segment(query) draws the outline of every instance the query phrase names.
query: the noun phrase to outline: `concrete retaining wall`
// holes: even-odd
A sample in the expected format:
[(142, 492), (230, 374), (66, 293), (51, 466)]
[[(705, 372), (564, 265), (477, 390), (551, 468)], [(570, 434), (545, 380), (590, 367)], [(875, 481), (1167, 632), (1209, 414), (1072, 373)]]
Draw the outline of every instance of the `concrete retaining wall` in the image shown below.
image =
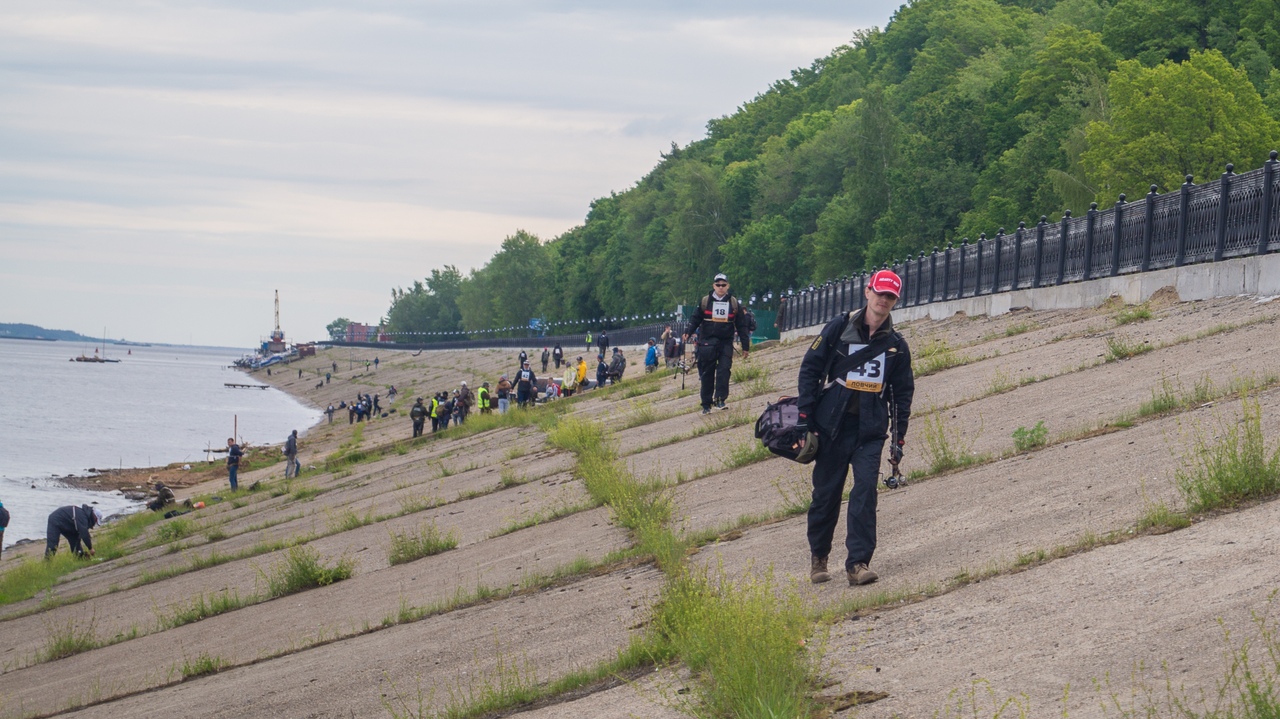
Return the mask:
[[(1180, 299), (1186, 301), (1241, 295), (1280, 296), (1280, 254), (1269, 254), (1105, 278), (1050, 287), (1014, 291), (895, 309), (892, 316), (899, 322), (923, 318), (944, 319), (960, 312), (970, 315), (1001, 315), (1016, 307), (1037, 310), (1070, 309), (1096, 306), (1117, 295), (1129, 304), (1142, 303), (1163, 287), (1174, 287)], [(783, 341), (816, 334), (821, 324), (782, 332)]]

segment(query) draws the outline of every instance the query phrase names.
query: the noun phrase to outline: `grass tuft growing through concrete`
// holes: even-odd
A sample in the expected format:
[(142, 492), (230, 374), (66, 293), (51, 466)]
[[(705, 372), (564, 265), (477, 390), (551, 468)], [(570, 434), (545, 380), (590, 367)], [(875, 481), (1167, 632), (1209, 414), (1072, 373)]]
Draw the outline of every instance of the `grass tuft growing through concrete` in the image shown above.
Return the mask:
[(391, 533), (391, 546), (388, 553), (388, 560), (391, 565), (403, 564), (420, 558), (434, 555), (456, 548), (458, 540), (455, 532), (441, 533), (433, 521), (419, 526), (416, 531), (398, 532)]
[(1280, 448), (1268, 455), (1261, 422), (1261, 408), (1257, 400), (1247, 399), (1243, 403), (1242, 414), (1238, 422), (1225, 421), (1220, 423), (1219, 440), (1211, 441), (1202, 434), (1196, 437), (1185, 467), (1177, 472), (1176, 481), (1191, 514), (1223, 507), (1231, 507), (1251, 499), (1273, 495), (1280, 491)]
[(269, 574), (264, 573), (268, 589), (268, 596), (275, 598), (327, 585), (350, 578), (353, 574), (354, 562), (348, 558), (341, 559), (336, 565), (329, 567), (321, 563), (318, 552), (313, 548), (305, 546), (294, 546), (289, 549), (282, 560), (272, 570)]

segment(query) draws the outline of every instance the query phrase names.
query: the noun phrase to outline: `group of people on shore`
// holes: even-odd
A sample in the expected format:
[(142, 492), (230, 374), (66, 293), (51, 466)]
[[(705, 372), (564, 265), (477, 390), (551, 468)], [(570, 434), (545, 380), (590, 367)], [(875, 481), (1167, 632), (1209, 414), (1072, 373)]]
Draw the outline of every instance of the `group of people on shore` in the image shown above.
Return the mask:
[(464, 424), (473, 407), (477, 407), (481, 413), (488, 413), (490, 408), (490, 391), (489, 382), (484, 382), (473, 394), (466, 381), (462, 381), (459, 388), (453, 390), (451, 396), (448, 390), (439, 392), (432, 396), (429, 403), (424, 403), (423, 397), (417, 397), (409, 412), (413, 427), (413, 437), (423, 436), (426, 420), (430, 419), (433, 433), (447, 429), (451, 422), (457, 425)]

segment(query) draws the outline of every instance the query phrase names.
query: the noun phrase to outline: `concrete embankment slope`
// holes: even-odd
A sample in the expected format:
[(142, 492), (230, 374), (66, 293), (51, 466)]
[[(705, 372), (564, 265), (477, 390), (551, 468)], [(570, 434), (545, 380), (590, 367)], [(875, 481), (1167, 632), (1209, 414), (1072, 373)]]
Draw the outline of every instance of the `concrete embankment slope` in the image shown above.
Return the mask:
[[(942, 439), (987, 461), (960, 471), (924, 476), (880, 498), (876, 586), (808, 585), (803, 506), (809, 469), (778, 459), (751, 461), (751, 422), (770, 397), (793, 392), (803, 341), (752, 353), (761, 376), (734, 386), (730, 411), (700, 416), (691, 382), (682, 392), (679, 377), (645, 381), (636, 350), (624, 386), (538, 412), (601, 421), (613, 430), (617, 453), (634, 476), (669, 482), (676, 528), (688, 536), (720, 535), (687, 560), (733, 576), (768, 568), (819, 607), (864, 601), (875, 608), (835, 622), (825, 643), (829, 692), (883, 692), (887, 697), (858, 710), (864, 716), (931, 716), (983, 678), (998, 697), (1026, 695), (1034, 717), (1057, 710), (1068, 683), (1070, 716), (1098, 716), (1092, 681), (1110, 676), (1126, 696), (1134, 664), (1168, 662), (1180, 684), (1211, 690), (1223, 674), (1220, 620), (1242, 632), (1276, 586), (1274, 502), (1265, 502), (1163, 535), (1133, 531), (1137, 520), (1154, 503), (1182, 507), (1173, 482), (1196, 435), (1210, 440), (1241, 413), (1241, 400), (1222, 392), (1233, 380), (1253, 382), (1268, 439), (1280, 429), (1280, 390), (1274, 390), (1280, 305), (1244, 297), (1189, 303), (1165, 298), (1131, 323), (1118, 324), (1119, 306), (904, 323), (920, 367), (953, 365), (918, 378), (916, 417), (908, 439), (906, 470), (926, 470)], [(153, 524), (121, 559), (89, 565), (34, 599), (0, 608), (0, 716), (393, 716), (387, 706), (434, 710), (462, 703), (499, 679), (546, 682), (608, 661), (643, 631), (665, 579), (654, 566), (625, 555), (632, 539), (574, 476), (575, 455), (547, 443), (549, 420), (412, 443), (406, 412), (414, 397), (514, 371), (515, 353), (493, 350), (462, 352), (378, 352), (378, 370), (364, 369), (365, 350), (341, 349), (273, 374), (269, 381), (319, 406), (397, 386), (390, 417), (352, 426), (343, 414), (307, 432), (301, 447), (305, 476), (285, 484), (282, 463), (250, 472), (243, 482), (263, 481), (265, 489), (187, 516), (182, 537)], [(675, 717), (692, 696), (687, 672), (674, 665), (624, 684), (604, 683), (523, 714), (530, 717)], [(297, 546), (312, 550), (324, 563), (351, 562), (352, 578), (268, 601), (266, 580)], [(432, 526), (457, 538), (457, 548), (402, 564), (389, 563), (392, 537)], [(238, 596), (242, 607), (188, 623), (174, 621), (198, 598)], [(1156, 394), (1192, 394), (1199, 384), (1203, 400), (1164, 414), (1142, 416), (1138, 408)], [(71, 629), (92, 633), (85, 651), (47, 661), (50, 642)], [(1011, 434), (1044, 421), (1048, 446), (1017, 454)], [(1153, 348), (1129, 359), (1106, 361), (1118, 343)], [(216, 674), (196, 675), (201, 657), (223, 665)], [(341, 368), (329, 384), (317, 386), (334, 361)], [(193, 492), (217, 493), (217, 482)]]

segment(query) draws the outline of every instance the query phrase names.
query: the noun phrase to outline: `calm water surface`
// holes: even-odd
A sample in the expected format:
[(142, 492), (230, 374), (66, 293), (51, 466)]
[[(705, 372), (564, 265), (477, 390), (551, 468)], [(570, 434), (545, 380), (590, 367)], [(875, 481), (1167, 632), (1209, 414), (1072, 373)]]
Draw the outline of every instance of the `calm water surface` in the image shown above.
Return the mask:
[(57, 481), (58, 476), (87, 474), (90, 468), (144, 467), (203, 460), (206, 447), (224, 447), (238, 416), (238, 437), (252, 444), (281, 443), (293, 428), (301, 433), (320, 420), (321, 413), (274, 389), (256, 390), (224, 388), (224, 382), (258, 383), (228, 365), (246, 351), (235, 349), (179, 347), (106, 347), (106, 356), (123, 360), (117, 364), (80, 363), (67, 361), (80, 353), (93, 354), (93, 346), (78, 343), (0, 340), (0, 493), (0, 500), (13, 516), (4, 537), (5, 547), (24, 537), (43, 537), (48, 513), (59, 506), (96, 501), (109, 514), (136, 506), (119, 494), (75, 490)]

